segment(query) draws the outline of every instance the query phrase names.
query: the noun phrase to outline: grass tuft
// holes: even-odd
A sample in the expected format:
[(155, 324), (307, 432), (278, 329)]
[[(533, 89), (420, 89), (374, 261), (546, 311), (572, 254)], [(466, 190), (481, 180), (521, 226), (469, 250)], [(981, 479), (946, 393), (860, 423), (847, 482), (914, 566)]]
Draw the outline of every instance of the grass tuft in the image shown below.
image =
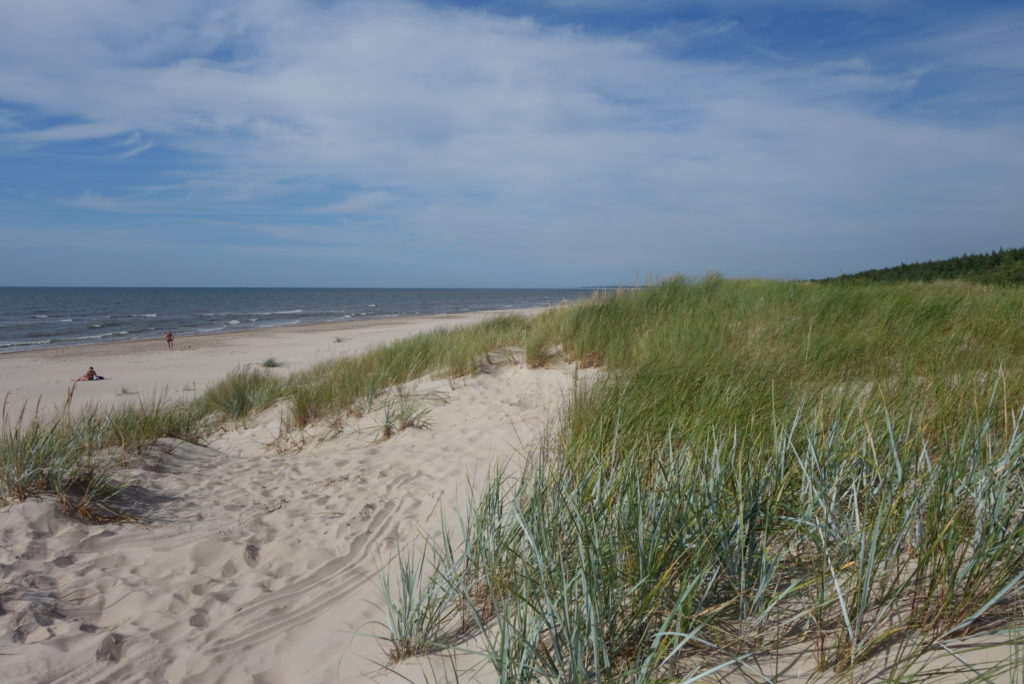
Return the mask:
[(172, 402), (162, 396), (104, 410), (89, 404), (73, 416), (66, 410), (53, 417), (46, 418), (36, 413), (29, 416), (24, 408), (15, 416), (8, 415), (5, 409), (0, 419), (0, 505), (45, 492), (53, 493), (66, 512), (91, 520), (102, 521), (120, 516), (108, 505), (125, 486), (116, 476), (118, 466), (130, 457), (150, 447), (160, 438), (169, 437), (198, 442), (208, 428), (207, 416), (196, 403)]
[(223, 420), (246, 422), (252, 415), (261, 412), (284, 396), (285, 382), (263, 370), (251, 368), (240, 368), (233, 371), (224, 379), (209, 388), (199, 400), (203, 410), (207, 413), (219, 417)]

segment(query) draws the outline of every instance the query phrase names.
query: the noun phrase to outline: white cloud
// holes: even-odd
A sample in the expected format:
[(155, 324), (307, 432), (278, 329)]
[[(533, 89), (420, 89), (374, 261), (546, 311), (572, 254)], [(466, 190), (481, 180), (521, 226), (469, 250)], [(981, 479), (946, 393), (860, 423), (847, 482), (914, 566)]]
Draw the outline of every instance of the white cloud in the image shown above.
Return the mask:
[(139, 132), (135, 131), (121, 142), (121, 146), (127, 148), (120, 156), (124, 158), (132, 157), (155, 147), (156, 143), (149, 140), (145, 140)]
[(83, 209), (116, 212), (134, 211), (137, 207), (132, 203), (128, 203), (93, 192), (88, 191), (75, 198), (62, 201), (67, 206)]
[[(703, 260), (720, 269), (739, 238), (755, 251), (746, 263), (755, 265), (765, 250), (792, 243), (796, 252), (832, 240), (855, 242), (848, 233), (887, 222), (903, 233), (878, 239), (913, 241), (929, 229), (950, 232), (969, 210), (997, 224), (1022, 206), (1009, 187), (1024, 169), (1024, 137), (1019, 126), (951, 127), (921, 117), (900, 119), (877, 102), (912, 93), (937, 57), (926, 50), (900, 68), (880, 71), (864, 56), (827, 64), (760, 64), (667, 59), (641, 34), (619, 39), (470, 11), (430, 8), (410, 2), (344, 2), (328, 6), (288, 0), (156, 4), (106, 0), (85, 4), (42, 1), (6, 4), (0, 12), (0, 97), (58, 118), (58, 123), (0, 130), (0, 144), (26, 146), (109, 138), (112, 155), (133, 156), (156, 145), (202, 159), (202, 167), (163, 191), (118, 189), (119, 200), (86, 192), (68, 205), (110, 211), (248, 209), (291, 193), (296, 184), (321, 191), (298, 211), (343, 214), (352, 219), (334, 229), (361, 235), (360, 221), (408, 235), (408, 243), (442, 240), (480, 250), (511, 236), (524, 252), (535, 248), (633, 267)], [(991, 34), (980, 32), (958, 36), (954, 44), (978, 48)], [(1006, 194), (997, 212), (979, 199)], [(324, 195), (332, 187), (358, 188)]]
[(343, 201), (332, 204), (328, 206), (316, 208), (311, 211), (315, 213), (344, 214), (361, 214), (386, 212), (402, 199), (392, 193), (380, 190), (353, 194)]

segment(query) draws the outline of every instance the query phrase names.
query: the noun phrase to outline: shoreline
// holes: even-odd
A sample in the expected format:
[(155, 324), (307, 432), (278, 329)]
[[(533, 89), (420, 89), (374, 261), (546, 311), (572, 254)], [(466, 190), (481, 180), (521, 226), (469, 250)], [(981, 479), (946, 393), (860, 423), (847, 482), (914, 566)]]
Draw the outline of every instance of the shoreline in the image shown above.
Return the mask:
[(167, 330), (193, 337), (274, 328), (321, 324), (340, 324), (370, 319), (401, 318), (547, 307), (585, 298), (594, 292), (577, 288), (461, 288), (455, 289), (409, 288), (56, 288), (0, 288), (11, 296), (4, 298), (8, 305), (0, 315), (0, 355), (57, 348), (160, 339)]
[[(179, 340), (218, 337), (226, 337), (266, 333), (282, 330), (309, 329), (332, 329), (338, 327), (364, 326), (368, 327), (393, 321), (403, 321), (423, 319), (449, 319), (463, 316), (517, 314), (531, 315), (552, 307), (527, 307), (507, 309), (493, 309), (427, 314), (365, 316), (339, 321), (322, 321), (299, 323), (288, 325), (270, 325), (262, 327), (210, 332), (182, 332), (174, 331), (176, 345)], [(157, 337), (140, 337), (124, 339), (111, 339), (106, 341), (86, 342), (78, 344), (61, 344), (30, 349), (14, 349), (7, 351), (0, 350), (0, 360), (7, 356), (41, 354), (73, 350), (95, 350), (122, 345), (163, 343), (164, 339), (162, 331)]]
[[(195, 396), (236, 368), (260, 364), (271, 358), (283, 364), (267, 371), (285, 376), (328, 358), (357, 354), (376, 345), (439, 327), (460, 326), (504, 314), (534, 315), (548, 307), (535, 307), (409, 316), (394, 316), (332, 322), (321, 322), (195, 335), (176, 335), (174, 351), (168, 351), (163, 338), (123, 340), (0, 353), (0, 394), (7, 417), (16, 416), (24, 409), (29, 414), (50, 414), (64, 406), (72, 387), (74, 391), (70, 406), (73, 410), (87, 403), (106, 405), (159, 396), (175, 399)], [(94, 366), (103, 381), (73, 382), (90, 366)]]

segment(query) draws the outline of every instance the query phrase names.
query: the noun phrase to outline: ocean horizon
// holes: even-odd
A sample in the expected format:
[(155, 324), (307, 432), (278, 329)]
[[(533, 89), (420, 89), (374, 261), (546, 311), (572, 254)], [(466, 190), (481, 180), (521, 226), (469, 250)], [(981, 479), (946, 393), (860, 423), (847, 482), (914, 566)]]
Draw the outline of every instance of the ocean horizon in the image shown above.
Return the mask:
[(168, 331), (186, 335), (203, 335), (257, 329), (354, 320), (550, 306), (590, 296), (597, 288), (299, 288), (203, 287), (7, 287), (0, 287), (0, 353), (127, 340), (160, 339)]

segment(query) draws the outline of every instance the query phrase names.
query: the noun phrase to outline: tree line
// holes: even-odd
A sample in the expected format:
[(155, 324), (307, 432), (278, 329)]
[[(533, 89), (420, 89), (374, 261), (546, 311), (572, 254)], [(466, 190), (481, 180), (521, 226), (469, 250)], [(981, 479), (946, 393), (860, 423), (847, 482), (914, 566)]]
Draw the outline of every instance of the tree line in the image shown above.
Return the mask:
[(819, 280), (818, 282), (839, 282), (843, 281), (868, 282), (928, 281), (957, 279), (990, 284), (1010, 285), (1015, 284), (1024, 284), (1024, 248), (999, 249), (986, 254), (973, 254), (941, 260), (920, 262), (878, 269), (873, 269)]

